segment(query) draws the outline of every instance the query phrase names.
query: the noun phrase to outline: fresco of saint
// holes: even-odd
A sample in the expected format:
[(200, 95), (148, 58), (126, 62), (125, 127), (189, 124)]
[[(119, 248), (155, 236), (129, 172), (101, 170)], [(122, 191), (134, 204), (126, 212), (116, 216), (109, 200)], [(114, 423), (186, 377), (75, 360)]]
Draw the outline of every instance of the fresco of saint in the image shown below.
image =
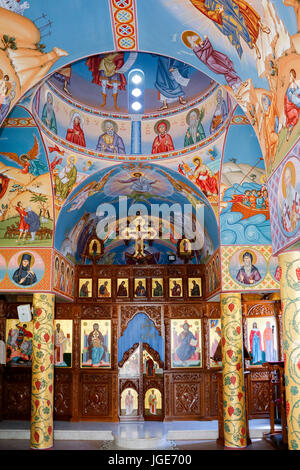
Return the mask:
[(256, 43), (260, 32), (268, 33), (270, 32), (269, 28), (263, 25), (257, 12), (244, 0), (190, 0), (193, 5), (202, 13), (215, 23), (216, 27), (227, 37), (232, 45), (236, 50), (240, 58), (242, 57), (243, 51), (241, 43), (241, 37), (250, 48), (255, 48), (258, 59), (261, 55)]
[(75, 165), (76, 161), (77, 160), (75, 156), (69, 156), (67, 164), (58, 174), (55, 179), (55, 194), (59, 199), (64, 200), (68, 195), (71, 191), (76, 181), (77, 177), (77, 169)]
[(254, 284), (261, 280), (261, 276), (258, 269), (252, 263), (253, 259), (253, 255), (249, 252), (245, 252), (243, 255), (243, 266), (241, 266), (237, 274), (236, 279), (240, 282), (244, 284)]
[(174, 150), (174, 146), (172, 138), (168, 132), (170, 127), (170, 125), (167, 120), (162, 120), (157, 122), (154, 129), (157, 134), (153, 142), (152, 149), (152, 154), (156, 153), (160, 153), (167, 152)]
[(159, 93), (159, 100), (163, 103), (160, 110), (168, 109), (168, 104), (178, 100), (180, 104), (186, 104), (186, 100), (184, 98), (184, 92), (182, 88), (184, 82), (185, 87), (189, 82), (191, 67), (174, 59), (162, 56), (158, 56), (157, 74), (156, 77), (155, 86)]
[(74, 113), (74, 114), (71, 121), (70, 128), (67, 129), (66, 140), (77, 145), (84, 147), (86, 147), (86, 143), (84, 133), (81, 127), (82, 122), (82, 118), (81, 117), (78, 113)]
[(118, 111), (117, 100), (119, 90), (125, 90), (127, 82), (123, 73), (119, 73), (119, 71), (124, 64), (124, 52), (118, 52), (116, 53), (104, 54), (90, 57), (86, 60), (86, 64), (91, 72), (93, 78), (91, 82), (101, 86), (103, 101), (101, 105), (103, 108), (106, 104), (107, 98), (107, 89), (112, 89), (112, 93), (114, 101), (114, 108)]
[(42, 115), (42, 122), (55, 134), (57, 134), (57, 127), (56, 118), (53, 106), (53, 98), (52, 94), (48, 91), (46, 99), (46, 102), (43, 108)]
[(289, 161), (286, 165), (282, 173), (281, 181), (282, 191), (282, 195), (283, 197), (279, 199), (279, 205), (281, 213), (281, 220), (283, 227), (286, 232), (294, 232), (299, 225), (300, 217), (299, 205), (300, 201), (300, 196), (296, 189), (296, 169), (292, 161)]
[(19, 268), (14, 272), (13, 277), (14, 282), (22, 286), (28, 286), (32, 285), (37, 282), (37, 278), (35, 273), (33, 272), (31, 268), (32, 257), (29, 253), (24, 253), (20, 261)]
[(124, 143), (122, 137), (118, 133), (118, 128), (115, 122), (109, 120), (105, 120), (102, 126), (103, 132), (100, 136), (97, 145), (96, 150), (99, 152), (115, 154), (125, 154), (126, 152)]
[(202, 107), (201, 113), (196, 107), (187, 114), (186, 121), (188, 125), (188, 128), (185, 135), (184, 142), (184, 147), (192, 145), (206, 138), (205, 133), (202, 123), (202, 120), (204, 116), (204, 110)]
[(214, 194), (218, 194), (218, 186), (217, 181), (215, 177), (209, 167), (203, 163), (201, 157), (196, 157), (192, 160), (196, 167), (194, 171), (193, 179), (195, 179), (196, 184), (201, 190), (204, 194), (208, 196)]
[(286, 126), (288, 130), (287, 133), (286, 140), (288, 141), (291, 134), (293, 130), (299, 119), (300, 111), (300, 88), (299, 84), (296, 80), (296, 72), (294, 69), (290, 69), (289, 82), (284, 99), (284, 110), (286, 118)]

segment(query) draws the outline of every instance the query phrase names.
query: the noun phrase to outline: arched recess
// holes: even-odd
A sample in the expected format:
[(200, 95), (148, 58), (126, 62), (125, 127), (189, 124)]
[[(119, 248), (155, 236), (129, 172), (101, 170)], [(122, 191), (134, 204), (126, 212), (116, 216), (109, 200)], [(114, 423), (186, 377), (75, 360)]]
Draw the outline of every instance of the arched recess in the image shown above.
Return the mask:
[[(142, 342), (142, 345), (143, 349), (154, 358), (154, 359), (158, 364), (160, 368), (163, 368), (164, 363), (163, 362), (160, 357), (159, 353), (155, 350), (147, 343)], [(124, 353), (121, 361), (119, 361), (118, 366), (121, 368), (128, 359), (134, 352), (139, 346), (139, 343), (135, 343), (135, 344), (125, 352)]]
[(146, 344), (145, 348), (150, 351), (156, 351), (159, 356), (161, 365), (164, 360), (164, 340), (157, 329), (154, 323), (146, 313), (143, 312), (141, 307), (138, 312), (129, 321), (123, 333), (119, 338), (118, 343), (118, 364), (124, 363), (125, 353), (127, 356), (127, 351), (134, 347), (130, 354), (138, 347), (139, 343), (144, 343)]
[[(80, 257), (85, 245), (86, 236), (94, 229), (99, 238), (104, 240), (104, 253), (110, 254), (110, 246), (114, 252), (120, 250), (120, 256), (114, 258), (113, 262), (120, 264), (126, 264), (124, 257), (126, 246), (121, 235), (115, 242), (116, 236), (114, 232), (116, 228), (115, 223), (128, 217), (135, 217), (135, 209), (141, 211), (144, 215), (148, 214), (150, 221), (156, 219), (169, 224), (164, 243), (160, 245), (161, 250), (171, 250), (176, 253), (178, 243), (188, 229), (188, 221), (195, 223), (194, 230), (199, 236), (199, 245), (195, 250), (195, 254), (192, 262), (196, 264), (205, 262), (205, 257), (215, 252), (219, 245), (219, 231), (215, 213), (204, 194), (190, 181), (185, 177), (174, 171), (160, 165), (145, 162), (145, 164), (122, 164), (100, 170), (86, 179), (73, 190), (67, 198), (60, 211), (57, 220), (54, 247), (75, 264), (82, 262)], [(149, 181), (157, 181), (147, 193), (132, 192), (132, 175), (136, 172), (142, 172), (145, 184)], [(173, 216), (174, 210), (187, 217), (186, 227), (182, 226), (182, 219), (177, 223)], [(204, 226), (201, 217), (197, 217), (197, 204), (203, 204)], [(164, 203), (168, 214), (159, 213), (158, 217), (154, 216), (161, 208)], [(125, 202), (126, 210), (119, 203), (122, 196), (127, 198)], [(101, 264), (109, 264), (112, 259), (104, 257)], [(147, 248), (152, 253), (156, 243), (154, 237), (152, 246)], [(89, 196), (93, 184), (97, 189)], [(105, 219), (108, 224), (108, 229), (103, 229)], [(157, 230), (157, 243), (160, 243), (159, 234)], [(161, 257), (160, 263), (164, 264), (165, 258)], [(134, 251), (134, 244), (129, 248)]]

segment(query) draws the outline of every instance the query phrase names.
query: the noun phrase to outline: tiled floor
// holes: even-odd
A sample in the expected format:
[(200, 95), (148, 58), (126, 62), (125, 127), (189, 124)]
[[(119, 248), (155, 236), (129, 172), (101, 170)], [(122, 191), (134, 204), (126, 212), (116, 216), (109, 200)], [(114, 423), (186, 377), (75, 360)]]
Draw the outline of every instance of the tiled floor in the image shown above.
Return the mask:
[[(124, 450), (124, 446), (132, 451), (137, 450), (153, 449), (166, 450), (174, 449), (179, 450), (223, 450), (223, 447), (217, 445), (216, 440), (218, 436), (218, 421), (191, 421), (157, 422), (106, 423), (96, 422), (70, 422), (54, 421), (54, 443), (53, 450)], [(30, 421), (1, 421), (0, 426), (0, 450), (30, 450)], [(269, 420), (250, 420), (249, 425), (252, 444), (248, 446), (246, 450), (275, 450), (273, 446), (262, 438), (263, 434), (269, 430)]]
[[(112, 446), (104, 446), (107, 441), (73, 440), (70, 441), (66, 440), (55, 440), (54, 443), (53, 450), (65, 450), (70, 451), (75, 450), (79, 451), (104, 450), (118, 450), (120, 451), (125, 450)], [(223, 447), (217, 446), (216, 442), (212, 440), (206, 441), (173, 441), (171, 449), (176, 450), (208, 451), (217, 450), (223, 450)], [(10, 440), (0, 439), (0, 450), (6, 450), (10, 451), (17, 450), (30, 450), (30, 444), (29, 440), (22, 440), (18, 439), (14, 440)], [(247, 450), (275, 450), (269, 443), (261, 439), (254, 440), (251, 445), (247, 447)], [(131, 453), (135, 451), (127, 451)], [(159, 449), (162, 450), (169, 450), (167, 449)]]

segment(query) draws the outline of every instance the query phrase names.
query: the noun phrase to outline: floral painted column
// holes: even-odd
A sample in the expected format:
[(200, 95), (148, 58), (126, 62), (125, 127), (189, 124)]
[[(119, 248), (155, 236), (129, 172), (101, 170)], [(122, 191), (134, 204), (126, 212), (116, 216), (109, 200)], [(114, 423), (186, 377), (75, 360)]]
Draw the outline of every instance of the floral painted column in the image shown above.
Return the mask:
[(288, 438), (288, 444), (289, 450), (300, 450), (300, 251), (291, 251), (283, 253), (278, 256), (279, 261), (280, 283), (281, 302), (282, 314), (283, 339), (285, 370), (286, 412), (287, 416)]
[(242, 321), (241, 294), (235, 293), (221, 293), (221, 318), (222, 340), (222, 357), (223, 399), (224, 439), (224, 446), (230, 448), (243, 448), (247, 447), (247, 432), (245, 402), (245, 393), (243, 369), (243, 346)]
[(53, 397), (54, 363), (53, 356), (54, 349), (53, 340), (55, 295), (51, 294), (33, 294), (33, 343), (32, 366), (32, 386), (31, 409), (31, 448), (36, 449), (50, 449), (53, 445)]

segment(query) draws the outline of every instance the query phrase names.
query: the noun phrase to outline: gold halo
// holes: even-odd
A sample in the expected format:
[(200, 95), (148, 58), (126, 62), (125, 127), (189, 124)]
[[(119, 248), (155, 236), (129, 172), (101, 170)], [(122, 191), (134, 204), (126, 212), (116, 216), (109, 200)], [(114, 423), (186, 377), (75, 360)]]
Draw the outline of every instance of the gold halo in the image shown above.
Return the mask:
[(170, 128), (170, 124), (168, 120), (164, 119), (160, 119), (162, 120), (157, 121), (155, 125), (154, 126), (154, 130), (157, 135), (158, 133), (158, 128), (160, 125), (160, 124), (164, 123), (166, 127), (166, 133), (168, 133)]
[(32, 267), (33, 266), (35, 262), (35, 258), (33, 254), (29, 252), (25, 252), (21, 253), (18, 257), (17, 262), (19, 267), (23, 254), (24, 255), (27, 254), (30, 256), (31, 256), (31, 260), (30, 267)]
[(144, 176), (144, 173), (138, 170), (136, 171), (135, 171), (130, 175), (133, 177), (135, 177), (136, 174), (139, 174), (140, 176)]
[(200, 112), (198, 108), (192, 108), (188, 113), (186, 116), (186, 123), (189, 125), (190, 114), (193, 112), (195, 112), (197, 115), (198, 120), (199, 120)]
[(260, 179), (260, 181), (262, 184), (266, 184), (267, 182), (267, 178), (266, 174), (263, 174)]
[(243, 257), (244, 253), (248, 252), (249, 253), (252, 255), (252, 265), (256, 263), (257, 261), (257, 254), (253, 251), (249, 249), (245, 250), (241, 250), (243, 251), (239, 254), (239, 259), (240, 265), (243, 265)]
[(282, 183), (282, 193), (285, 199), (286, 197), (286, 188), (285, 181), (284, 179), (287, 168), (290, 168), (291, 172), (292, 183), (293, 187), (295, 187), (296, 179), (295, 169), (294, 165), (290, 160), (285, 166), (284, 171), (283, 169), (281, 180), (282, 180), (281, 185)]
[(193, 161), (194, 165), (195, 163), (196, 162), (194, 161), (199, 160), (200, 164), (204, 163), (203, 162), (201, 157), (197, 156), (195, 156), (192, 161)]
[(107, 122), (111, 123), (114, 127), (114, 132), (117, 133), (118, 131), (118, 126), (115, 121), (108, 119), (107, 119), (102, 122), (101, 126), (103, 133), (107, 132), (105, 130), (105, 125)]
[(72, 154), (70, 154), (67, 158), (67, 163), (71, 162), (70, 161), (71, 156), (73, 159), (74, 157), (74, 164), (78, 163), (77, 162), (77, 156)]
[[(187, 39), (187, 37), (192, 35), (195, 36), (195, 35), (198, 36), (199, 40), (203, 41), (202, 40), (199, 34), (194, 31), (188, 30), (187, 30), (183, 32), (181, 36), (182, 41), (187, 47), (191, 49), (191, 46)], [(196, 44), (198, 41), (197, 39)]]

